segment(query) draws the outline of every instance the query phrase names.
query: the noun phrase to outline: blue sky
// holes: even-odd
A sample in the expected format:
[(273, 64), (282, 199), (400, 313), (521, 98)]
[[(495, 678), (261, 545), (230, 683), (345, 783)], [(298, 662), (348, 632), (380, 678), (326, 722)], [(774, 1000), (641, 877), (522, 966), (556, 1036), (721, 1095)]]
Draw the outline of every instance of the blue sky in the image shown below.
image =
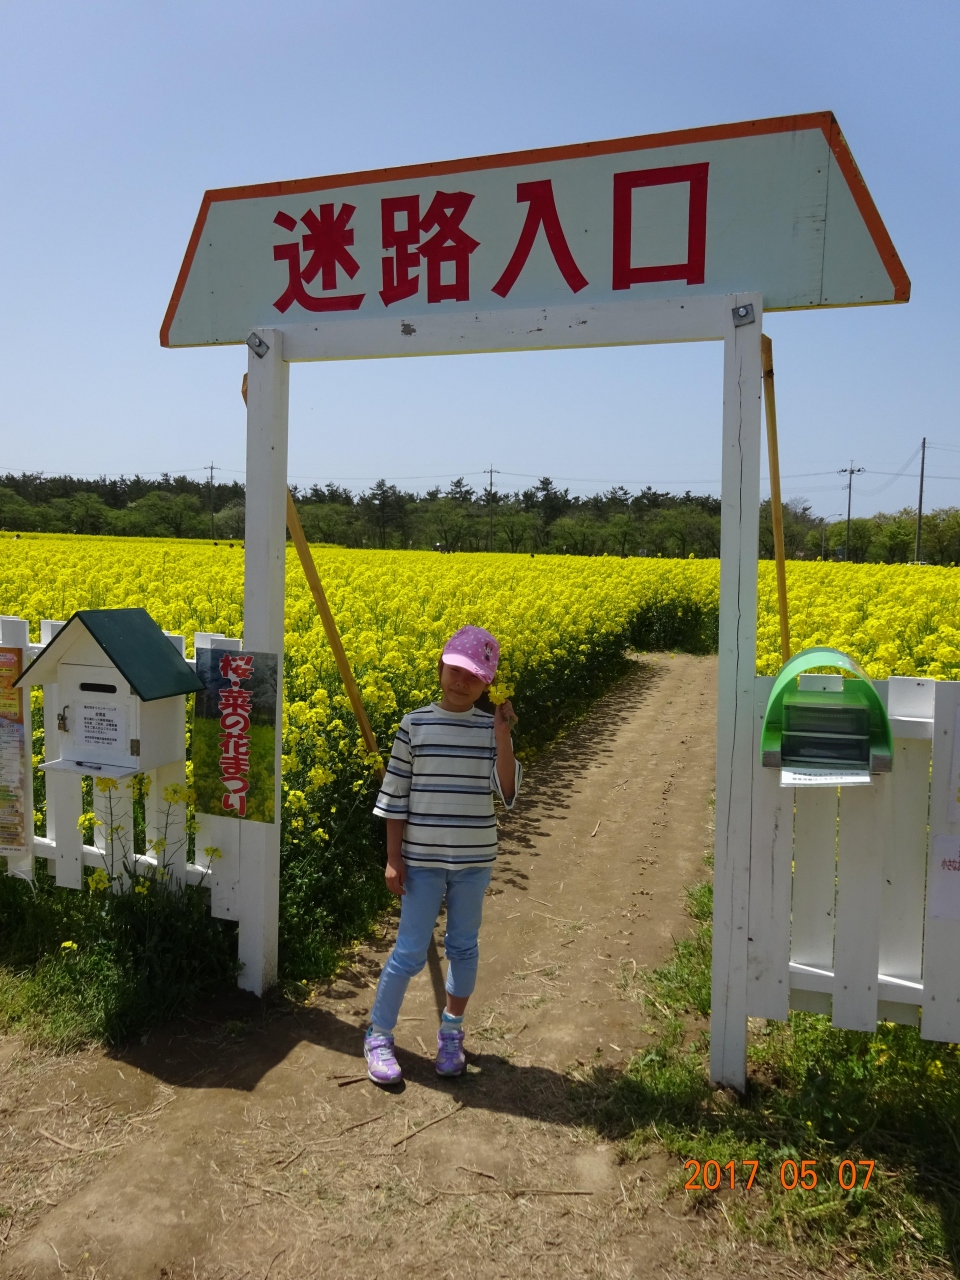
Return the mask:
[[(1, 471), (196, 474), (212, 460), (225, 478), (242, 473), (244, 416), (239, 390), (246, 349), (163, 351), (158, 330), (204, 189), (827, 109), (834, 110), (914, 284), (909, 305), (774, 315), (765, 324), (775, 343), (784, 496), (805, 495), (823, 516), (844, 508), (838, 469), (852, 460), (868, 469), (854, 484), (855, 514), (915, 503), (917, 463), (894, 477), (927, 434), (929, 480), (925, 506), (960, 504), (958, 260), (957, 65), (960, 7), (953, 3), (779, 3), (621, 2), (353, 3), (169, 0), (162, 4), (20, 1), (0, 11), (1, 347), (4, 357), (0, 411)], [(717, 344), (298, 366), (292, 376), (290, 474), (299, 484), (334, 479), (357, 490), (382, 475), (416, 491), (494, 465), (500, 489), (523, 487), (544, 473), (585, 494), (614, 483), (719, 492), (721, 352)]]

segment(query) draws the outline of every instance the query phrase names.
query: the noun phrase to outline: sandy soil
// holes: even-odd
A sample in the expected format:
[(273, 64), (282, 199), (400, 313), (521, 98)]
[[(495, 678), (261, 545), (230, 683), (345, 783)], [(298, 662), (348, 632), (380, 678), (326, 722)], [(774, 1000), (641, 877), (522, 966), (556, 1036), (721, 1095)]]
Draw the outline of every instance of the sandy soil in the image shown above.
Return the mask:
[(21, 1279), (66, 1275), (118, 1280), (344, 1277), (430, 1274), (439, 1277), (619, 1277), (806, 1273), (731, 1239), (722, 1222), (692, 1211), (672, 1190), (678, 1165), (663, 1156), (630, 1164), (578, 1119), (569, 1073), (591, 1063), (622, 1064), (643, 1041), (641, 1009), (631, 995), (636, 968), (658, 964), (690, 922), (683, 909), (683, 887), (701, 877), (710, 834), (716, 660), (664, 655), (644, 660), (580, 727), (532, 768), (517, 808), (502, 824), (502, 851), (484, 916), (480, 983), (468, 1014), (469, 1073), (460, 1081), (439, 1081), (433, 1072), (439, 963), (412, 983), (397, 1035), (406, 1084), (387, 1093), (362, 1078), (361, 1032), (392, 929), (358, 951), (338, 980), (294, 1012), (233, 994), (196, 1017), (119, 1052), (50, 1057), (0, 1039), (0, 1261), (0, 1276)]

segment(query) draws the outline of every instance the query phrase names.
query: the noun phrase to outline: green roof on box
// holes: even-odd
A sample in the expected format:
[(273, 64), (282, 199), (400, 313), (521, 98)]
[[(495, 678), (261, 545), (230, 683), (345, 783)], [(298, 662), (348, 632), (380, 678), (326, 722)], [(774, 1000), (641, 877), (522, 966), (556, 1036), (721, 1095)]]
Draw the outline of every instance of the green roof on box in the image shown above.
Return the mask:
[(78, 610), (67, 622), (19, 679), (20, 684), (32, 667), (50, 658), (66, 639), (68, 632), (77, 621), (82, 624), (110, 660), (118, 669), (140, 699), (145, 702), (199, 691), (205, 686), (147, 611), (141, 608)]

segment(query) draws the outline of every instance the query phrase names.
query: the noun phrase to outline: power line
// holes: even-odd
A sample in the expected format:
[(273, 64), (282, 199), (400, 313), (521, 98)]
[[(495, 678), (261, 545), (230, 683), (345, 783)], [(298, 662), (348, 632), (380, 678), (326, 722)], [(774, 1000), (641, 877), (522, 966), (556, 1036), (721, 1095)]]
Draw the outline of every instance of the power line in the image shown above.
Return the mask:
[[(892, 477), (873, 489), (862, 491), (865, 495), (869, 495), (878, 494), (888, 488), (894, 483), (896, 479), (903, 475), (914, 460), (921, 451), (921, 447), (919, 445), (902, 466), (897, 473), (886, 473)], [(878, 472), (876, 474), (883, 474)]]
[[(381, 479), (391, 482), (405, 482), (419, 480), (444, 480), (465, 477), (489, 476), (491, 467), (479, 470), (453, 470), (442, 473), (407, 475), (332, 475), (322, 476), (317, 473), (294, 473), (289, 476), (290, 480), (328, 483), (361, 483)], [(681, 477), (647, 477), (643, 480), (605, 477), (574, 477), (558, 475), (549, 478), (558, 483), (613, 485), (636, 489), (652, 485), (701, 486), (715, 486), (721, 483), (720, 477), (697, 478)], [(200, 472), (207, 478), (211, 464), (201, 466), (186, 468), (165, 468), (159, 471), (140, 471), (110, 473), (102, 471), (88, 472), (71, 471), (69, 477), (79, 479), (125, 479), (186, 476)], [(889, 477), (889, 481), (873, 488), (860, 491), (862, 496), (870, 496), (882, 492), (898, 479), (918, 479), (920, 475), (906, 470), (920, 452), (919, 446), (902, 467), (895, 472), (859, 467), (858, 471), (873, 476)], [(782, 480), (815, 479), (838, 473), (831, 470), (800, 473), (783, 473)], [(513, 478), (541, 480), (545, 478), (542, 473), (517, 473), (493, 468), (494, 473)], [(939, 475), (925, 472), (924, 481), (960, 482), (960, 475)], [(245, 469), (215, 466), (214, 470), (226, 475), (245, 476)], [(960, 447), (934, 445), (928, 441), (926, 447), (960, 453)], [(805, 492), (818, 492), (830, 490), (835, 486), (805, 486)], [(37, 475), (44, 476), (44, 472), (38, 470)], [(845, 467), (839, 473), (846, 474)]]
[[(919, 473), (909, 473), (899, 472), (893, 473), (877, 471), (868, 468), (864, 468), (865, 472), (872, 475), (890, 475), (895, 478), (914, 479), (919, 479)], [(942, 475), (936, 475), (925, 474), (925, 480), (936, 480), (953, 481), (960, 480), (960, 476)], [(869, 490), (863, 490), (862, 493), (870, 493), (875, 491)], [(931, 448), (928, 443), (927, 448)]]
[[(374, 479), (384, 479), (392, 482), (418, 480), (439, 480), (471, 477), (488, 474), (486, 469), (478, 471), (450, 471), (445, 473), (429, 475), (410, 475), (404, 476), (371, 474), (356, 476), (329, 476), (325, 478), (330, 481), (351, 482), (359, 482)], [(315, 480), (322, 479), (315, 473), (292, 475), (288, 478), (303, 480)]]

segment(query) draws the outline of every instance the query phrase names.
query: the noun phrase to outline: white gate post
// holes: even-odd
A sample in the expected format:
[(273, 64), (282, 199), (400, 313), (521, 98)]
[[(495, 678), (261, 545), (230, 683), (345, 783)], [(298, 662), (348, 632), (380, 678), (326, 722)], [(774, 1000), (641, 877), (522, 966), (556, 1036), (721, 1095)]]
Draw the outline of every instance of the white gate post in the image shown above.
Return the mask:
[[(753, 757), (760, 476), (762, 299), (759, 294), (730, 295), (724, 345), (719, 646), (711, 1038), (710, 1079), (742, 1092), (746, 1082), (747, 961)], [(742, 323), (735, 323), (734, 311), (752, 307), (753, 322)]]
[[(282, 700), (283, 671), (289, 366), (283, 359), (281, 331), (263, 328), (255, 333), (267, 350), (260, 355), (251, 347), (248, 363), (245, 533), (244, 648), (278, 654), (278, 699)], [(259, 995), (276, 980), (277, 968), (279, 888), (281, 734), (277, 733), (275, 756), (275, 819), (272, 825), (240, 819), (239, 959), (243, 966), (238, 986)]]

